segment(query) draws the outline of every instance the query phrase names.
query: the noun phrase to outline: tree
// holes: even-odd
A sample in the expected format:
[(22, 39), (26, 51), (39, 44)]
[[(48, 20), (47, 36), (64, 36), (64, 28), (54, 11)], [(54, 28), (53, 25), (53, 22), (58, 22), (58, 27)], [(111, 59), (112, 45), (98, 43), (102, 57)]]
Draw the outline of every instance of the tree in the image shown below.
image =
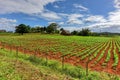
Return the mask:
[(31, 33), (35, 33), (36, 32), (36, 28), (32, 27), (30, 31)]
[(45, 33), (46, 29), (46, 27), (42, 27), (36, 26), (37, 27), (32, 27), (31, 30), (32, 33)]
[(19, 33), (23, 35), (23, 33), (28, 33), (30, 30), (30, 26), (28, 24), (28, 26), (24, 24), (21, 24), (15, 27), (16, 28), (15, 31), (17, 33)]
[(45, 32), (47, 30), (48, 29), (44, 26), (43, 28)]
[(47, 28), (47, 30), (46, 28), (47, 33), (55, 33), (57, 29), (58, 27), (59, 29), (59, 25), (56, 23), (51, 23)]
[(41, 33), (45, 33), (47, 28), (44, 26), (45, 27), (41, 27)]
[(37, 30), (34, 32), (38, 33), (41, 32), (41, 27), (38, 26), (34, 28)]
[(90, 31), (88, 28), (84, 28), (86, 29), (81, 29), (83, 30), (78, 33), (78, 34), (84, 36), (89, 36), (91, 32)]
[(60, 31), (63, 31), (65, 29), (61, 28)]
[(79, 32), (75, 30), (70, 33), (73, 35), (77, 35), (78, 33)]

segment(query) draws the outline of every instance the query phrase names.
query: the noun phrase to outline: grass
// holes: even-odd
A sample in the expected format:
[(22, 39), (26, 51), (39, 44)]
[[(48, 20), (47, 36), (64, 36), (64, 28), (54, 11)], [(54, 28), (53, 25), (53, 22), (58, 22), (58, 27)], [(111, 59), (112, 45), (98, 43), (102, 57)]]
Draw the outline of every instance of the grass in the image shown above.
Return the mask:
[[(50, 68), (43, 65), (41, 64), (43, 64), (42, 61), (40, 66), (39, 58), (38, 60), (37, 58), (33, 60), (34, 56), (25, 55), (21, 54), (20, 53), (18, 58), (16, 58), (15, 53), (14, 51), (11, 56), (11, 54), (9, 54), (9, 51), (5, 50), (0, 50), (0, 80), (61, 80), (66, 79), (64, 80), (72, 79), (71, 77), (67, 76), (64, 74), (62, 74), (57, 71), (53, 70)], [(52, 62), (51, 66), (53, 64)], [(39, 66), (38, 64), (39, 62)], [(50, 65), (50, 62), (49, 63)]]

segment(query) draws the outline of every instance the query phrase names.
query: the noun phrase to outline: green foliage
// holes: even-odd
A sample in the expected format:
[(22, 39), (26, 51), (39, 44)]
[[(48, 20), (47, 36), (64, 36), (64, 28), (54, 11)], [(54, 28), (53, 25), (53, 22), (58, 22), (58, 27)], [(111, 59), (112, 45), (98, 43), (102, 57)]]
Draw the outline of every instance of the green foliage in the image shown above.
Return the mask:
[(90, 31), (88, 28), (84, 28), (86, 29), (82, 29), (78, 34), (79, 35), (85, 36), (89, 36), (91, 32)]
[(46, 27), (42, 27), (36, 26), (37, 27), (32, 27), (30, 31), (32, 33), (45, 33), (46, 31)]
[(118, 55), (115, 50), (113, 51), (114, 57), (114, 62), (113, 67), (116, 67), (118, 65), (119, 59)]
[(110, 60), (111, 54), (109, 49), (107, 56), (107, 57), (105, 61), (106, 62), (108, 62)]
[(72, 35), (78, 35), (78, 31), (73, 30), (75, 31), (71, 32)]
[(21, 25), (16, 26), (16, 28), (15, 32), (18, 33), (22, 34), (23, 36), (23, 33), (28, 33), (30, 30), (30, 26), (28, 26), (24, 24), (19, 24)]
[(47, 33), (55, 33), (57, 29), (59, 26), (57, 23), (52, 23), (47, 27), (47, 31), (46, 29)]
[[(51, 80), (55, 78), (55, 80), (64, 80), (62, 79), (68, 76), (66, 75), (61, 75), (61, 73), (56, 70), (55, 67), (58, 69), (57, 63), (58, 64), (60, 65), (61, 64), (57, 61), (52, 60), (48, 62), (48, 66), (45, 65), (45, 60), (44, 58), (40, 58), (32, 56), (26, 55), (22, 53), (19, 52), (19, 57), (17, 58), (17, 62), (16, 60), (15, 51), (13, 51), (10, 55), (9, 50), (3, 49), (5, 50), (0, 49), (0, 80), (5, 80), (3, 79), (8, 80), (29, 80), (34, 77), (34, 79), (36, 80), (35, 78), (36, 78), (39, 80), (43, 79), (41, 80), (51, 79)], [(47, 75), (52, 75), (50, 76), (45, 76)], [(35, 74), (35, 76), (32, 75)]]

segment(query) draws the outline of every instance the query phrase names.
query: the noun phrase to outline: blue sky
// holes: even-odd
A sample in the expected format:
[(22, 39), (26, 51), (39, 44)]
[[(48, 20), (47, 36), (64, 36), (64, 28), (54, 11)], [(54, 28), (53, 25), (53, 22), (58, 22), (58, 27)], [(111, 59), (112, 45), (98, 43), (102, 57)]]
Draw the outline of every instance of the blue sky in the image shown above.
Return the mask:
[(41, 26), (46, 26), (53, 22), (55, 22), (65, 29), (68, 30), (72, 31), (73, 30), (80, 30), (83, 28), (88, 28), (93, 31), (96, 32), (102, 31), (113, 32), (119, 32), (120, 30), (120, 0), (4, 0), (0, 0), (0, 29), (12, 30), (12, 31), (14, 30), (16, 25), (23, 23), (29, 25), (33, 27), (38, 25)]

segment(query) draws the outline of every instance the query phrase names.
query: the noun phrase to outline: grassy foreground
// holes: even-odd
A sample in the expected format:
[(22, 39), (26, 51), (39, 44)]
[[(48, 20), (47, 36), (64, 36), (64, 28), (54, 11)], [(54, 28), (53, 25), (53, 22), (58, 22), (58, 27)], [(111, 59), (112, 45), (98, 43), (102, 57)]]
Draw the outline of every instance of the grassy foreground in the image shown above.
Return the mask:
[(120, 80), (120, 78), (117, 76), (105, 73), (101, 73), (97, 72), (89, 71), (89, 74), (87, 78), (86, 76), (85, 69), (81, 68), (82, 67), (77, 67), (69, 65), (70, 64), (65, 64), (64, 69), (63, 71), (61, 68), (61, 63), (53, 60), (49, 60), (47, 63), (47, 65), (45, 59), (37, 58), (33, 56), (28, 55), (19, 53), (18, 57), (16, 57), (16, 52), (9, 53), (9, 50), (4, 49), (0, 49), (0, 80)]
[(48, 67), (46, 67), (44, 66), (35, 64), (35, 62), (31, 61), (32, 59), (32, 57), (24, 55), (20, 54), (22, 55), (19, 55), (19, 56), (17, 59), (14, 53), (10, 54), (9, 54), (7, 50), (0, 50), (0, 80), (68, 80), (71, 78), (63, 74), (61, 74), (58, 72), (54, 71)]

